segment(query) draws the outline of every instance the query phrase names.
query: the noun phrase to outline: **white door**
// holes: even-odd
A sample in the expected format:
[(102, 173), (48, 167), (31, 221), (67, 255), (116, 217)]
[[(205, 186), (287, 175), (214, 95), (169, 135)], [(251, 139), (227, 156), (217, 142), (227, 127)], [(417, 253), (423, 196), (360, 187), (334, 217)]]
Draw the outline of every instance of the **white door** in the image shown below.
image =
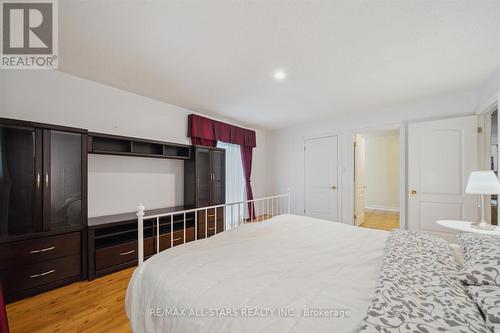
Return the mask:
[(359, 135), (356, 135), (355, 140), (355, 204), (355, 225), (359, 226), (364, 222), (365, 216), (365, 194), (366, 190), (365, 163), (365, 139)]
[(463, 117), (411, 124), (408, 127), (408, 190), (409, 217), (408, 226), (409, 230), (432, 233), (453, 240), (453, 231), (437, 225), (436, 221), (442, 219), (475, 221), (477, 216), (477, 200), (476, 196), (464, 193), (470, 172), (477, 169), (478, 159), (477, 149), (478, 145), (477, 120), (476, 116)]
[(338, 158), (338, 136), (330, 136), (321, 138), (309, 139), (305, 140), (305, 215), (332, 221), (339, 221), (338, 210)]

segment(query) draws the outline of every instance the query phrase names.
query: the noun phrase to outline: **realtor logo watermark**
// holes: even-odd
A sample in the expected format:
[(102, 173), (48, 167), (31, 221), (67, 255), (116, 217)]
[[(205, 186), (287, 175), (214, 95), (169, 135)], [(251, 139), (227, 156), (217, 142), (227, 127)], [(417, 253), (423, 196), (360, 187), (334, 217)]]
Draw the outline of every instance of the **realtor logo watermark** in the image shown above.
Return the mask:
[(0, 0), (2, 25), (2, 36), (0, 69), (57, 69), (58, 65), (58, 13), (57, 0), (33, 1), (24, 1)]
[(281, 308), (253, 307), (214, 307), (212, 308), (150, 308), (149, 313), (151, 317), (206, 317), (210, 318), (217, 317), (301, 317), (308, 318), (312, 317), (317, 318), (347, 318), (352, 316), (351, 310), (345, 309), (323, 308), (308, 308), (298, 309), (285, 307)]

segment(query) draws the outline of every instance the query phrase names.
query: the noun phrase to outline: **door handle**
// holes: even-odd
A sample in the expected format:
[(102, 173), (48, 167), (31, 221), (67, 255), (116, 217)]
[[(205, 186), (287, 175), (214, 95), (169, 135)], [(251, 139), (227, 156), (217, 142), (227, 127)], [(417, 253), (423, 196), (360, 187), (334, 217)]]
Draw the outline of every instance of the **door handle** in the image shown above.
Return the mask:
[(331, 186), (332, 191), (333, 190), (336, 190), (338, 188), (335, 186)]
[(40, 190), (41, 180), (40, 172), (37, 172), (36, 180), (36, 184), (37, 190)]
[(417, 193), (417, 191), (415, 190), (411, 190), (410, 193), (412, 195), (416, 195)]
[(45, 174), (45, 187), (48, 188), (49, 186), (49, 175), (47, 171)]

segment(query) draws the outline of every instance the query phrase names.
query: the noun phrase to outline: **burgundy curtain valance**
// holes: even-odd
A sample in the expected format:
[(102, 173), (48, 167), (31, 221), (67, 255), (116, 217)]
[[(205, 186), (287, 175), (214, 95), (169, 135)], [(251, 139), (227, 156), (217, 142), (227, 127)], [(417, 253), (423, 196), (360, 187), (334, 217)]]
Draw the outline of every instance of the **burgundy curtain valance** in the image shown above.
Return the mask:
[[(241, 153), (242, 163), (246, 185), (246, 194), (247, 200), (253, 200), (253, 194), (251, 184), (252, 152), (253, 148), (256, 147), (256, 138), (255, 131), (242, 128), (193, 114), (188, 115), (188, 136), (191, 137), (193, 144), (215, 147), (218, 141), (227, 143), (236, 144), (241, 146)], [(250, 218), (255, 217), (255, 213), (254, 206), (248, 202), (248, 209)]]
[(194, 143), (199, 142), (206, 143), (204, 145), (215, 146), (216, 141), (220, 141), (235, 144), (246, 147), (256, 147), (256, 140), (255, 131), (228, 124), (193, 114), (188, 115), (188, 136), (192, 138)]

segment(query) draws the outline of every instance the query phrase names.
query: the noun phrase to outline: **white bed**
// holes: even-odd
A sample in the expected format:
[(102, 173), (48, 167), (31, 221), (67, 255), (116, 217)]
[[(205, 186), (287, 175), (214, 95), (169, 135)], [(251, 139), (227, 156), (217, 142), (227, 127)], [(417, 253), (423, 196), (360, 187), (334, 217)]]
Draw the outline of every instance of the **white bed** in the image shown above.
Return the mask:
[[(210, 238), (182, 245), (160, 253), (145, 261), (141, 269), (136, 269), (129, 285), (126, 298), (126, 310), (134, 332), (329, 332), (357, 332), (374, 293), (388, 232), (361, 228), (306, 217), (290, 215), (280, 215), (262, 223), (251, 223), (219, 234)], [(304, 317), (303, 309), (317, 308), (348, 311), (348, 317)], [(264, 316), (266, 309), (272, 310), (287, 309), (292, 316), (270, 316), (256, 317), (257, 311)], [(173, 309), (186, 310), (185, 315), (165, 312)], [(213, 316), (218, 309), (227, 309), (218, 316)], [(189, 316), (189, 310), (196, 311), (198, 315)]]

